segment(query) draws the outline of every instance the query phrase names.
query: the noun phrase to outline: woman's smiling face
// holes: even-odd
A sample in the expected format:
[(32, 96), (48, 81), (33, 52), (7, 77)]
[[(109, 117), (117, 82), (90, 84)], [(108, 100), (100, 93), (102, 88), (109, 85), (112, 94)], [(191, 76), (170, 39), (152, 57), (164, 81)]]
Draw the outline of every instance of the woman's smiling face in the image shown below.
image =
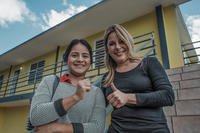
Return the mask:
[(88, 69), (89, 69), (90, 65), (90, 60), (91, 62), (90, 55), (90, 54), (88, 50), (85, 46), (80, 43), (76, 45), (72, 48), (70, 53), (68, 57), (67, 64), (70, 70), (70, 71), (73, 75), (80, 76), (84, 76)]
[(109, 54), (116, 63), (116, 64), (120, 64), (126, 62), (128, 59), (128, 46), (119, 38), (115, 32), (112, 32), (108, 37), (107, 44), (108, 52)]

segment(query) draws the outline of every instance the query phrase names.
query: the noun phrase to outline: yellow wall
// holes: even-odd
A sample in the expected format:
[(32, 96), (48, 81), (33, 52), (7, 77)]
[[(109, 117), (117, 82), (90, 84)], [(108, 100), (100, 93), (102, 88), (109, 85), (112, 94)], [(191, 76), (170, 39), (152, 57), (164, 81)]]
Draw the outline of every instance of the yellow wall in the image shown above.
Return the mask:
[(59, 62), (57, 66), (57, 72), (60, 72), (62, 68), (63, 63), (62, 65), (63, 57), (63, 55), (67, 47), (67, 44), (66, 46), (60, 47), (59, 52), (58, 58), (58, 62)]
[(179, 35), (178, 27), (176, 17), (176, 11), (174, 6), (170, 6), (163, 9), (163, 13), (164, 21), (166, 36), (168, 51), (170, 66), (170, 68), (174, 68), (183, 66), (184, 65), (183, 61), (183, 57), (181, 49), (181, 45)]
[(30, 68), (31, 64), (35, 63), (39, 61), (45, 60), (45, 66), (47, 66), (53, 64), (55, 61), (55, 51), (53, 51), (51, 52), (46, 54), (32, 59), (26, 62), (24, 62), (24, 63), (13, 67), (11, 74), (11, 76), (13, 76), (15, 71), (21, 67), (22, 67), (22, 70), (20, 71), (20, 75), (25, 73), (29, 73)]
[[(156, 15), (154, 11), (144, 16), (142, 16), (136, 19), (126, 22), (122, 24), (129, 32), (133, 37), (150, 32), (154, 32), (155, 38), (156, 47), (157, 55), (158, 59), (162, 62), (161, 58), (160, 45), (159, 37), (158, 33), (157, 24)], [(94, 46), (95, 41), (101, 39), (103, 39), (104, 31), (102, 31), (96, 34), (86, 38), (92, 46), (93, 44)]]
[(8, 76), (8, 75), (10, 68), (7, 68), (7, 69), (0, 72), (0, 76), (3, 75), (4, 77), (4, 81)]
[[(26, 132), (25, 128), (28, 114), (29, 108), (28, 106), (23, 106), (25, 107), (15, 107), (5, 108), (4, 115), (5, 120), (4, 118), (3, 130), (2, 128), (1, 131), (0, 129), (1, 133), (26, 133)], [(1, 115), (0, 117), (1, 118)], [(0, 121), (1, 123), (1, 120)]]
[(9, 72), (9, 69), (8, 69), (6, 70), (5, 70), (1, 72), (0, 71), (0, 76), (3, 75), (3, 83), (1, 88), (0, 91), (0, 97), (3, 97), (1, 95), (3, 95), (6, 88), (7, 80)]
[(7, 84), (8, 79), (7, 81), (9, 73), (10, 70), (8, 69), (5, 70), (0, 73), (0, 75), (3, 75), (3, 81), (2, 88), (0, 90), (0, 94), (1, 96), (0, 97), (3, 97), (2, 94), (3, 96), (5, 91)]
[(62, 58), (65, 51), (67, 47), (67, 45), (63, 47), (60, 47), (58, 59), (58, 61), (62, 61)]
[(157, 55), (158, 58), (162, 63), (161, 56), (160, 43), (159, 38), (157, 24), (156, 15), (154, 11), (153, 12), (141, 17), (137, 18), (136, 20), (130, 21), (126, 23), (123, 24), (125, 28), (129, 31), (129, 34), (130, 32), (132, 36), (138, 36), (145, 33), (152, 32), (153, 30), (154, 34), (156, 47)]
[[(54, 64), (55, 60), (55, 51), (53, 51), (51, 52), (46, 54), (39, 57), (37, 57), (24, 63), (13, 67), (11, 73), (11, 77), (10, 75), (11, 79), (14, 75), (14, 72), (19, 69), (20, 69), (21, 66), (22, 70), (21, 68), (19, 78), (18, 82), (22, 82), (23, 83), (18, 83), (17, 86), (16, 91), (22, 90), (26, 90), (30, 88), (32, 88), (35, 86), (33, 85), (25, 86), (28, 85), (28, 80), (27, 82), (28, 78), (27, 76), (29, 73), (31, 64), (35, 63), (39, 61), (45, 60), (45, 66), (47, 66), (53, 64)], [(54, 69), (46, 71), (45, 70), (53, 68), (55, 66), (49, 66), (51, 67), (44, 68), (44, 70), (43, 75), (44, 75), (48, 74), (53, 73)], [(10, 95), (10, 90), (8, 90), (9, 89), (12, 87), (12, 78), (9, 83), (9, 85), (7, 90), (7, 96)], [(23, 91), (18, 93), (18, 92), (15, 94), (21, 94), (31, 92), (33, 91), (31, 90), (24, 92)], [(22, 87), (23, 86), (25, 87)]]
[(86, 39), (92, 47), (93, 49), (95, 45), (95, 43), (96, 41), (101, 40), (103, 39), (104, 31), (102, 31), (100, 32), (95, 34), (86, 38)]
[(35, 59), (29, 60), (29, 61), (24, 63), (21, 65), (23, 69), (22, 69), (21, 73), (25, 73), (29, 72), (31, 64), (35, 63), (39, 61), (45, 60), (45, 66), (47, 66), (53, 64), (55, 61), (55, 51), (53, 51), (51, 52), (46, 54), (39, 57), (33, 58)]
[(4, 130), (3, 129), (5, 117), (4, 116), (4, 109), (2, 108), (0, 108), (0, 131)]
[[(170, 67), (173, 68), (183, 66), (183, 60), (180, 41), (177, 22), (176, 17), (176, 11), (174, 6), (170, 6), (163, 9), (163, 14), (165, 27), (167, 44), (168, 50), (169, 59)], [(136, 19), (126, 22), (122, 24), (129, 32), (132, 36), (136, 36), (153, 31), (154, 31), (156, 47), (157, 55), (158, 59), (162, 62), (162, 61), (159, 36), (157, 24), (157, 20), (155, 11), (152, 12), (144, 16), (142, 16)], [(94, 45), (95, 41), (101, 39), (103, 39), (103, 35), (104, 31), (103, 31), (96, 34), (86, 38), (89, 42), (90, 44)]]

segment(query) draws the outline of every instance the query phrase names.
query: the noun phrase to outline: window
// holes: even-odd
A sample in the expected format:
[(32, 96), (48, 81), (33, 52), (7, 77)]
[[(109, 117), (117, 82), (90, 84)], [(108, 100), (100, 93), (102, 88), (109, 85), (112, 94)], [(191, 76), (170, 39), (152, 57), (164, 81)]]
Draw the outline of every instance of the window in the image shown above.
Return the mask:
[(0, 90), (2, 88), (3, 82), (3, 75), (1, 75), (0, 78)]
[(28, 84), (32, 84), (36, 82), (36, 83), (41, 81), (43, 73), (44, 65), (45, 65), (45, 61), (44, 60), (33, 64), (31, 64), (29, 75)]
[(94, 63), (95, 69), (97, 67), (101, 67), (105, 65), (104, 60), (105, 53), (105, 49), (103, 40), (98, 40), (98, 42), (97, 40), (95, 44), (94, 59)]
[(14, 95), (16, 90), (17, 85), (20, 72), (20, 70), (16, 70), (14, 73), (12, 80), (12, 82), (10, 90), (10, 95)]

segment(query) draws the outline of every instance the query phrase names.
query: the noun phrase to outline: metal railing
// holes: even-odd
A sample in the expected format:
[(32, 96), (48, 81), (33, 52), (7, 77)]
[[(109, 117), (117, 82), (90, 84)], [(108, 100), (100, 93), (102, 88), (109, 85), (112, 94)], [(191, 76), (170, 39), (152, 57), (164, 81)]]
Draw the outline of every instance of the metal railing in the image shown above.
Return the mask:
[[(25, 72), (27, 73), (20, 73), (18, 77), (17, 76), (17, 80), (15, 76), (10, 77), (9, 79), (5, 79), (2, 81), (2, 85), (0, 87), (0, 99), (4, 97), (8, 97), (18, 95), (30, 93), (33, 93), (37, 87), (40, 81), (39, 79), (37, 82), (37, 72), (34, 76), (34, 78), (30, 78), (30, 72)], [(155, 56), (156, 54), (154, 37), (154, 33), (152, 32), (150, 32), (136, 37), (134, 37), (136, 48), (136, 52), (141, 56), (148, 56), (146, 55)], [(54, 74), (60, 76), (68, 70), (64, 67), (66, 66), (64, 62), (61, 61), (54, 64), (47, 65), (42, 68), (42, 78), (43, 77)], [(104, 64), (102, 65), (98, 65), (98, 67), (95, 67), (95, 65), (91, 65), (94, 67), (91, 67), (89, 71), (87, 72), (86, 77), (90, 78), (92, 81), (92, 82), (96, 80), (101, 75), (105, 73), (106, 71)], [(104, 54), (96, 55), (95, 56), (96, 51), (93, 51), (93, 57), (98, 56), (98, 58), (104, 59)], [(34, 79), (34, 81), (33, 82), (29, 82), (30, 79)], [(100, 50), (104, 50), (105, 51), (106, 50), (102, 49)], [(99, 62), (95, 62), (93, 63), (97, 63)], [(41, 71), (41, 68), (39, 68), (40, 69)]]
[(200, 64), (200, 41), (194, 41), (196, 42), (186, 43), (181, 45), (182, 47), (183, 56), (184, 64), (184, 65), (188, 66), (186, 65), (199, 64)]

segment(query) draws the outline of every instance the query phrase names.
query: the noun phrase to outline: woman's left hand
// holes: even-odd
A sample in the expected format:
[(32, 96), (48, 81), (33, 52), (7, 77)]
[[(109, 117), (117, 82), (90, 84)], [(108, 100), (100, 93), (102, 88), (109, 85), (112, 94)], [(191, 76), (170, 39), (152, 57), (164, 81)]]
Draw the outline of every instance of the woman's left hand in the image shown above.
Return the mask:
[(111, 86), (110, 86), (113, 92), (107, 97), (107, 99), (112, 106), (116, 108), (119, 108), (125, 105), (128, 101), (128, 94), (122, 92), (118, 89), (116, 87), (113, 82), (112, 84), (111, 82)]

